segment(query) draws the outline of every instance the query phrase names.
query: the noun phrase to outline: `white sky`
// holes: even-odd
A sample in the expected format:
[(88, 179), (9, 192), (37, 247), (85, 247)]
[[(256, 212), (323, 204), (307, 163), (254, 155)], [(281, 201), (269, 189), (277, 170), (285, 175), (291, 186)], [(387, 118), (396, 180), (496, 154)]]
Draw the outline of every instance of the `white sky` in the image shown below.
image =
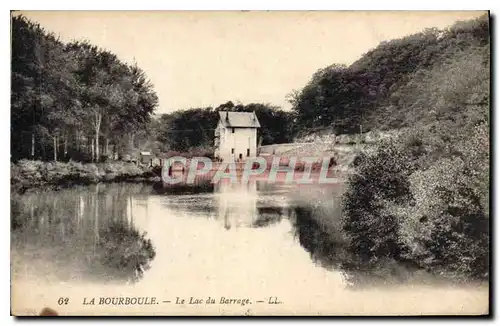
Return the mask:
[(417, 32), (429, 27), (445, 28), (456, 21), (476, 17), (484, 13), (478, 11), (460, 12), (442, 11), (430, 12), (388, 11), (384, 12), (340, 11), (229, 12), (109, 11), (24, 11), (24, 15), (40, 24), (47, 30), (58, 34), (63, 41), (86, 39), (117, 54), (122, 61), (131, 62), (135, 59), (154, 84), (160, 100), (158, 114), (193, 107), (215, 106), (228, 101), (247, 103), (254, 102), (270, 103), (288, 108), (285, 97), (291, 90), (303, 87), (317, 69), (336, 63), (350, 64), (382, 41), (400, 37)]

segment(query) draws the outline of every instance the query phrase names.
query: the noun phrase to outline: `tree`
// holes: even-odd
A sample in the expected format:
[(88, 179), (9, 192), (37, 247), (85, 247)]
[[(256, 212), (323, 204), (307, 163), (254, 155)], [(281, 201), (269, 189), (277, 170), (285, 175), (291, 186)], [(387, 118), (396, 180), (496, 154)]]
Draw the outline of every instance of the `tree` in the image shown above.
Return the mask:
[[(150, 118), (158, 104), (158, 99), (152, 85), (144, 73), (136, 64), (130, 65), (121, 62), (115, 54), (84, 41), (77, 41), (64, 44), (52, 34), (21, 16), (15, 16), (12, 21), (12, 62), (11, 115), (12, 151), (14, 160), (27, 157), (59, 160), (71, 158), (86, 160), (86, 154), (92, 160), (99, 160), (101, 152), (108, 154), (109, 138), (116, 142), (125, 131), (135, 133), (147, 126)], [(51, 156), (45, 148), (52, 148)]]
[[(412, 124), (405, 117), (414, 113), (401, 106), (401, 99), (412, 100), (406, 94), (412, 90), (418, 95), (417, 89), (425, 86), (424, 80), (429, 72), (446, 63), (456, 59), (461, 53), (469, 54), (472, 49), (488, 48), (483, 54), (489, 53), (489, 24), (488, 15), (466, 22), (460, 22), (444, 30), (433, 28), (412, 35), (382, 43), (362, 56), (359, 60), (348, 66), (334, 64), (317, 71), (301, 90), (294, 91), (291, 103), (299, 129), (310, 129), (309, 133), (321, 128), (333, 128), (335, 133), (359, 133), (359, 125), (363, 123), (363, 130), (401, 128), (405, 123)], [(480, 58), (474, 55), (476, 66), (489, 59), (484, 56)], [(453, 96), (458, 96), (461, 92), (460, 87), (449, 85), (457, 92)], [(463, 89), (471, 85), (461, 85)], [(458, 65), (456, 73), (460, 72)], [(442, 80), (446, 85), (448, 80)]]

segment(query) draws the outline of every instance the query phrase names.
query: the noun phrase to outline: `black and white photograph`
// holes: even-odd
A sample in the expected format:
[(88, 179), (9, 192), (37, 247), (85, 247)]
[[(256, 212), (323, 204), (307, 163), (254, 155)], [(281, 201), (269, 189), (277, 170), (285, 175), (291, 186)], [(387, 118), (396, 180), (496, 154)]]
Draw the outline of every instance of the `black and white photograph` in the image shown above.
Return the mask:
[(489, 11), (75, 11), (23, 10), (10, 12), (10, 274), (11, 316), (484, 316), (490, 314), (491, 80), (491, 19)]

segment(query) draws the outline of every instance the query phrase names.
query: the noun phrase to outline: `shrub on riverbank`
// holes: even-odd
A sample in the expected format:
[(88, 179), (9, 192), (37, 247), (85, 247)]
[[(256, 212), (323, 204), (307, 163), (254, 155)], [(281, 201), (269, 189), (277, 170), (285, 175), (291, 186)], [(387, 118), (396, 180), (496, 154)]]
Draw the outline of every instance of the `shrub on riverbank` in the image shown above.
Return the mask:
[(488, 278), (489, 232), (489, 130), (487, 122), (468, 127), (455, 134), (441, 133), (443, 129), (413, 130), (397, 139), (383, 143), (377, 151), (358, 155), (355, 166), (356, 172), (350, 176), (340, 201), (334, 193), (330, 202), (322, 200), (319, 195), (314, 201), (304, 200), (294, 207), (294, 223), (300, 243), (311, 253), (312, 259), (325, 265), (340, 269), (348, 274), (348, 278), (357, 285), (377, 280), (383, 282), (405, 281), (423, 276), (429, 273), (455, 281), (483, 280)]
[[(356, 261), (359, 267), (379, 268), (388, 261), (403, 262), (452, 279), (484, 278), (488, 276), (489, 212), (489, 142), (487, 123), (472, 128), (467, 137), (458, 137), (446, 143), (431, 134), (416, 139), (414, 134), (403, 141), (382, 146), (378, 152), (360, 159), (357, 168), (358, 173), (350, 177), (348, 189), (344, 196), (343, 207), (343, 219), (344, 229), (349, 238), (349, 251), (358, 257)], [(446, 145), (447, 150), (436, 144)]]
[(359, 265), (366, 268), (377, 264), (378, 260), (388, 257), (399, 258), (401, 249), (398, 245), (398, 224), (394, 215), (386, 212), (384, 208), (388, 205), (400, 204), (411, 200), (408, 177), (411, 172), (410, 161), (406, 155), (398, 150), (392, 143), (384, 146), (374, 155), (361, 155), (357, 161), (357, 173), (349, 177), (349, 186), (345, 194), (342, 209), (344, 214), (343, 227), (349, 239), (349, 250), (357, 257)]
[(11, 163), (11, 185), (15, 191), (23, 191), (27, 189), (43, 186), (61, 186), (73, 184), (91, 184), (100, 182), (137, 181), (153, 180), (158, 178), (150, 167), (121, 161), (104, 163), (82, 163), (71, 161), (67, 163), (61, 162), (49, 162), (25, 160), (21, 160), (16, 163)]

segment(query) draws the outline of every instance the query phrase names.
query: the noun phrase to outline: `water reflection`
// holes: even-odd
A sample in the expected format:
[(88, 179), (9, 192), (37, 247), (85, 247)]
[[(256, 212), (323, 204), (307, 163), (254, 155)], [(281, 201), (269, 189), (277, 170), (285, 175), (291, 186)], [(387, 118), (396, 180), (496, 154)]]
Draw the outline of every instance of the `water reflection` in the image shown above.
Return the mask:
[[(370, 294), (346, 292), (346, 276), (341, 273), (350, 258), (340, 231), (338, 202), (322, 202), (334, 198), (328, 189), (312, 189), (257, 182), (247, 184), (219, 184), (210, 192), (160, 194), (149, 185), (109, 184), (22, 195), (11, 197), (11, 269), (12, 281), (18, 292), (31, 291), (31, 297), (42, 297), (49, 293), (62, 293), (76, 287), (90, 293), (119, 296), (125, 293), (144, 295), (144, 289), (150, 295), (168, 298), (180, 295), (204, 297), (210, 295), (241, 297), (277, 296), (285, 299), (287, 309), (298, 312), (301, 307), (310, 312), (311, 307), (323, 307), (317, 311), (346, 313), (346, 303), (353, 304), (359, 313), (368, 304), (376, 304), (373, 313), (390, 306), (396, 312), (409, 302), (413, 305), (429, 302), (424, 298), (433, 298), (440, 293), (451, 293), (448, 289), (414, 297), (416, 293), (424, 293), (412, 286), (399, 309), (393, 292), (376, 291)], [(454, 291), (447, 300), (461, 295), (460, 305), (477, 302), (478, 292), (471, 299), (468, 291)], [(123, 287), (124, 282), (139, 281), (135, 286)], [(146, 307), (140, 306), (141, 311), (159, 312)], [(434, 312), (435, 305), (425, 308)], [(108, 287), (102, 283), (117, 283)], [(304, 299), (311, 300), (304, 306)], [(56, 292), (52, 286), (62, 289)], [(399, 288), (396, 297), (400, 297)]]
[(255, 182), (243, 183), (221, 182), (216, 184), (215, 192), (218, 203), (218, 216), (219, 220), (224, 221), (224, 229), (229, 230), (233, 227), (251, 227), (257, 219), (258, 215), (257, 206), (257, 188)]
[[(127, 282), (140, 280), (148, 271), (158, 255), (172, 255), (172, 249), (157, 252), (157, 246), (166, 246), (165, 242), (173, 242), (176, 249), (190, 246), (189, 234), (195, 233), (197, 237), (207, 229), (209, 223), (221, 231), (210, 231), (215, 237), (223, 235), (216, 232), (228, 233), (229, 238), (235, 231), (270, 228), (288, 219), (292, 211), (289, 207), (289, 188), (281, 184), (271, 185), (261, 181), (253, 181), (246, 183), (222, 182), (208, 186), (204, 182), (178, 188), (127, 184), (109, 184), (67, 189), (55, 192), (41, 192), (11, 197), (12, 221), (13, 274), (36, 274), (44, 269), (55, 281), (69, 281), (75, 277), (102, 282)], [(295, 219), (291, 226), (301, 234), (312, 229), (308, 219)], [(310, 251), (310, 241), (304, 241), (304, 236), (299, 236), (300, 244)], [(255, 242), (264, 233), (251, 233)], [(193, 223), (189, 230), (182, 227), (182, 222)], [(181, 243), (175, 244), (178, 238), (183, 238)], [(167, 232), (174, 232), (169, 238)], [(162, 227), (151, 227), (158, 224)]]
[(86, 278), (97, 278), (110, 281), (125, 280), (137, 280), (155, 256), (155, 250), (150, 240), (134, 227), (134, 201), (144, 201), (147, 196), (143, 185), (129, 186), (96, 185), (87, 187), (68, 189), (56, 192), (42, 192), (11, 197), (12, 214), (11, 235), (14, 262), (30, 262), (30, 266), (23, 266), (25, 270), (33, 267), (50, 269), (46, 276), (62, 281), (68, 281), (76, 276)]
[(214, 219), (221, 221), (223, 227), (227, 230), (244, 227), (257, 228), (269, 226), (282, 220), (288, 213), (287, 207), (286, 188), (281, 185), (269, 185), (262, 181), (251, 181), (246, 183), (223, 181), (214, 184), (204, 179), (200, 179), (192, 185), (184, 184), (173, 185), (159, 184), (155, 186), (155, 194), (167, 195), (165, 201), (169, 208), (184, 212), (200, 217)]
[(295, 206), (290, 217), (295, 234), (300, 244), (310, 255), (313, 261), (326, 268), (333, 269), (344, 269), (346, 263), (352, 260), (347, 249), (346, 241), (340, 232), (327, 231), (325, 226), (318, 219), (318, 212), (315, 212), (311, 207), (303, 206)]

